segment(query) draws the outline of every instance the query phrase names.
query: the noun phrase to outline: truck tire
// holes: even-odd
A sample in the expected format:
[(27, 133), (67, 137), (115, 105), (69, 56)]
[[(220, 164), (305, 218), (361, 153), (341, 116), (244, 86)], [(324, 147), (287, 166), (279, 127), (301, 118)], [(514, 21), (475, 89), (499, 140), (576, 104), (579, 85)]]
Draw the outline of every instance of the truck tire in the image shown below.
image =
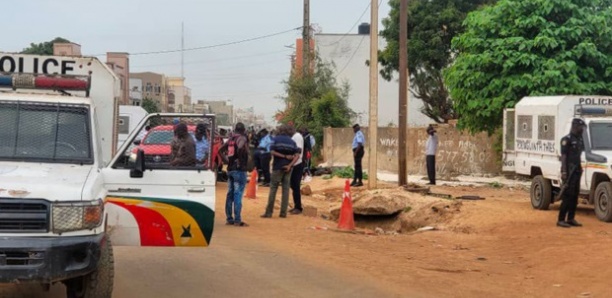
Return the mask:
[(548, 210), (552, 199), (552, 185), (550, 180), (543, 177), (544, 176), (539, 175), (533, 178), (530, 191), (531, 203), (533, 208), (539, 210)]
[(114, 277), (114, 264), (113, 251), (110, 239), (106, 235), (104, 244), (101, 249), (97, 270), (85, 276), (66, 282), (67, 296), (69, 298), (111, 298), (112, 296)]
[(594, 207), (595, 213), (598, 219), (605, 222), (612, 222), (612, 182), (600, 182), (596, 188), (595, 192), (594, 203)]

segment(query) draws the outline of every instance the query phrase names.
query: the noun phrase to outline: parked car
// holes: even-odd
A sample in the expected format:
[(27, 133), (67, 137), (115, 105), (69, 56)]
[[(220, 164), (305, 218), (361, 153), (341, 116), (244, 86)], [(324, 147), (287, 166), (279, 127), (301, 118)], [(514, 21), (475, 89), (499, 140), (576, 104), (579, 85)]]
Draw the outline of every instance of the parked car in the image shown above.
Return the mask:
[[(145, 163), (151, 165), (156, 165), (154, 164), (162, 165), (170, 163), (171, 145), (174, 135), (174, 125), (163, 125), (152, 128), (141, 141), (137, 140), (133, 143), (138, 146), (132, 149), (132, 155), (131, 160), (135, 160), (135, 154), (140, 149), (144, 151), (145, 157)], [(196, 125), (188, 125), (188, 132), (194, 137)]]

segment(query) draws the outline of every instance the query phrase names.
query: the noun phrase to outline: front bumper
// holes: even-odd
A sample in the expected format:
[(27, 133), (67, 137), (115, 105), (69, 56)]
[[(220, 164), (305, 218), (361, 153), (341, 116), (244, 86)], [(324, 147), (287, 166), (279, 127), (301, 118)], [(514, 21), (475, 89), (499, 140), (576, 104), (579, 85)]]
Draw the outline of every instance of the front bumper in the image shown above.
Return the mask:
[(100, 256), (101, 247), (109, 244), (104, 239), (104, 234), (90, 236), (68, 237), (0, 237), (0, 283), (19, 282), (28, 282), (51, 283), (85, 275), (96, 270)]

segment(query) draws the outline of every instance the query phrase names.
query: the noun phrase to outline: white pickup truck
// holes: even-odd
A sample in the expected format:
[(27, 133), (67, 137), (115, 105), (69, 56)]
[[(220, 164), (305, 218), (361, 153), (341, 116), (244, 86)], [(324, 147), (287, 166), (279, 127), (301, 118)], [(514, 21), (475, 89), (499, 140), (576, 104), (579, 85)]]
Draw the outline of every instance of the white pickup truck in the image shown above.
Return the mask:
[[(144, 126), (163, 127), (173, 119), (178, 118), (190, 127), (203, 122), (214, 132), (214, 115), (163, 114), (147, 115), (129, 135), (126, 142), (116, 150), (118, 121), (118, 79), (108, 67), (95, 58), (40, 56), (0, 53), (0, 67), (6, 72), (0, 73), (0, 283), (39, 283), (46, 286), (59, 282), (66, 284), (68, 297), (111, 297), (113, 288), (113, 258), (111, 242), (115, 245), (154, 246), (206, 246), (210, 243), (213, 230), (215, 198), (215, 175), (201, 162), (169, 165), (155, 162), (160, 155), (178, 157), (172, 145), (173, 135), (171, 130), (149, 135), (145, 139), (146, 149), (132, 145)], [(210, 147), (198, 145), (199, 151), (208, 150), (203, 156), (210, 158)], [(144, 151), (152, 151), (156, 154), (153, 159)], [(136, 154), (136, 162), (127, 159)]]
[(513, 109), (506, 109), (504, 113), (503, 171), (531, 177), (532, 181), (530, 197), (533, 208), (543, 210), (548, 209), (560, 190), (561, 178), (560, 146), (561, 138), (569, 134), (572, 118), (579, 118), (584, 120), (587, 126), (583, 134), (585, 150), (581, 158), (583, 173), (581, 179), (581, 196), (587, 199), (594, 207), (597, 218), (606, 222), (612, 222), (612, 96), (547, 96), (545, 97), (526, 97), (520, 100)]

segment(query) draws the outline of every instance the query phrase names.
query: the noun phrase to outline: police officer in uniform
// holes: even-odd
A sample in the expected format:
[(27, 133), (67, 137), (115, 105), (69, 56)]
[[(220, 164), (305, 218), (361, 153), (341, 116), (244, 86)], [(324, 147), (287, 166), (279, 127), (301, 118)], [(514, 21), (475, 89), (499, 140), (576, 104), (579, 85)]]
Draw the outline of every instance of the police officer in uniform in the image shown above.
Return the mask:
[(557, 226), (567, 228), (574, 226), (576, 227), (583, 226), (574, 219), (578, 202), (578, 198), (580, 190), (580, 179), (582, 174), (581, 161), (581, 155), (584, 149), (584, 144), (582, 135), (586, 123), (580, 119), (573, 119), (570, 134), (562, 138), (561, 143), (561, 176), (563, 183), (567, 185), (565, 190), (562, 195), (562, 203), (561, 203)]

